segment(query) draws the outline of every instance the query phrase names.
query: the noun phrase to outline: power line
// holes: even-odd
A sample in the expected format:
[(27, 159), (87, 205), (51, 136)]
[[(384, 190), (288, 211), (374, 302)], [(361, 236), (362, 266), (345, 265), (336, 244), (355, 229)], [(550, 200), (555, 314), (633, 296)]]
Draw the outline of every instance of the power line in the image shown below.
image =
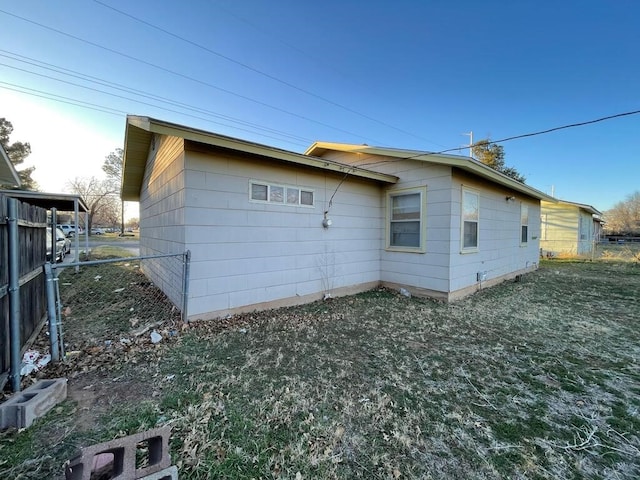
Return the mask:
[(222, 92), (260, 105), (291, 116), (298, 118), (356, 137), (374, 140), (368, 137), (351, 132), (329, 124), (300, 115), (267, 103), (217, 86), (207, 82), (158, 65), (116, 50), (85, 39), (12, 13), (0, 9), (0, 12), (23, 21), (78, 41), (123, 57), (159, 70)]
[[(93, 76), (45, 62), (2, 49), (0, 51), (10, 55), (6, 55), (0, 52), (0, 57), (3, 57), (39, 68), (82, 80), (108, 87), (114, 89), (175, 106), (181, 108), (229, 121), (260, 130), (303, 141), (309, 143), (309, 139), (294, 135), (281, 131), (263, 126), (194, 106), (173, 100), (165, 97), (147, 93), (118, 83), (105, 80)], [(23, 70), (13, 66), (1, 64), (9, 68), (17, 69), (35, 75), (42, 75), (29, 70)], [(76, 84), (53, 78), (56, 80), (78, 86)], [(224, 124), (220, 124), (227, 126), (235, 127)], [(84, 88), (88, 87), (80, 86)]]
[[(625, 112), (578, 123), (569, 124), (535, 132), (513, 136), (489, 142), (490, 144), (505, 143), (505, 142), (523, 138), (536, 136), (553, 132), (565, 129), (583, 126), (621, 117), (639, 114), (640, 110), (634, 110), (636, 111)], [(435, 153), (438, 154), (445, 153), (456, 150), (460, 148), (454, 148), (440, 151)]]
[[(80, 84), (60, 79), (47, 75), (38, 73), (1, 63), (0, 65), (52, 80), (67, 84), (76, 87), (85, 89), (114, 97), (149, 106), (170, 112), (190, 117), (214, 124), (234, 128), (234, 129), (263, 136), (263, 137), (278, 140), (282, 139), (263, 133), (257, 132), (240, 127), (219, 122), (200, 116), (183, 112), (169, 108), (164, 107), (151, 103), (117, 94)], [(304, 144), (292, 141), (288, 141), (288, 143), (304, 146), (311, 141), (307, 139), (302, 139), (308, 142)], [(266, 128), (256, 126), (255, 128), (266, 130)], [(284, 133), (285, 136), (294, 137)]]
[[(6, 82), (0, 81), (0, 88), (53, 101), (80, 107), (113, 115), (120, 117), (127, 114), (127, 112), (121, 111), (105, 106), (79, 100), (68, 97), (57, 95), (52, 93), (26, 87)], [(59, 97), (57, 98), (50, 98), (52, 97)]]
[[(634, 111), (624, 112), (581, 122), (564, 125), (535, 132), (526, 133), (505, 138), (490, 142), (491, 144), (504, 143), (513, 140), (541, 135), (565, 129), (583, 126), (632, 115), (640, 114), (640, 109)], [(332, 201), (338, 190), (348, 176), (357, 168), (368, 166), (390, 163), (394, 163), (403, 160), (409, 160), (421, 157), (438, 155), (449, 152), (461, 149), (458, 147), (435, 152), (420, 152), (408, 157), (396, 158), (389, 160), (385, 160), (359, 164), (354, 166), (347, 170), (330, 198), (328, 209), (331, 207)], [(469, 161), (479, 162), (472, 158), (468, 158)]]
[(415, 134), (394, 126), (388, 123), (357, 111), (351, 108), (327, 98), (286, 81), (268, 73), (232, 58), (203, 45), (186, 38), (138, 17), (123, 11), (105, 3), (100, 0), (94, 0), (94, 2), (131, 19), (179, 40), (246, 69), (300, 92), (351, 113), (361, 117), (415, 138), (432, 143), (428, 140)]

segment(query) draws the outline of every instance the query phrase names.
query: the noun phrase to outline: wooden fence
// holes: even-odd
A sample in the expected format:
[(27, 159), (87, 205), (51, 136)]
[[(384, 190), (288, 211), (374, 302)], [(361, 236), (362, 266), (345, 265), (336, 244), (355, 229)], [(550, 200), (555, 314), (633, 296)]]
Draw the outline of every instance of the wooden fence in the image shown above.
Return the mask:
[(36, 207), (17, 201), (18, 249), (17, 258), (9, 258), (9, 237), (8, 198), (4, 195), (0, 195), (0, 389), (4, 388), (8, 378), (11, 365), (10, 318), (10, 263), (18, 261), (20, 317), (19, 315), (20, 345), (20, 359), (26, 347), (40, 330), (47, 316), (45, 277), (43, 268), (46, 258), (46, 229), (47, 213), (44, 208)]

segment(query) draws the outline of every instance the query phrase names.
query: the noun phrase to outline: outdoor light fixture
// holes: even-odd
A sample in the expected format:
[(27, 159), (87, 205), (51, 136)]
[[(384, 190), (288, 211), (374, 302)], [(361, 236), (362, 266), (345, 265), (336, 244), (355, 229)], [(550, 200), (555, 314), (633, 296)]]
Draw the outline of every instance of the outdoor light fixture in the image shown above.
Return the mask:
[(325, 211), (324, 213), (324, 217), (322, 223), (323, 227), (326, 228), (327, 228), (332, 225), (332, 221), (329, 217), (328, 219), (328, 211)]
[(515, 201), (515, 196), (506, 196), (506, 200), (507, 202), (511, 202)]

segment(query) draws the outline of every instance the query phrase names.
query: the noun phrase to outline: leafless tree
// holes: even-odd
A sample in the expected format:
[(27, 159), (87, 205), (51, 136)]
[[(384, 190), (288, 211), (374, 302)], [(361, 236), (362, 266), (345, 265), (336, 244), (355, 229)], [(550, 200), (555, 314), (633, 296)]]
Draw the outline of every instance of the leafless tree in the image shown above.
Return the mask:
[(88, 209), (88, 230), (90, 235), (94, 219), (100, 216), (101, 212), (109, 208), (109, 205), (117, 194), (113, 189), (113, 184), (108, 181), (98, 179), (94, 177), (86, 178), (81, 178), (77, 177), (68, 183), (68, 187), (72, 193), (78, 194)]
[(606, 232), (612, 234), (625, 234), (640, 235), (640, 190), (628, 196), (624, 201), (616, 203), (614, 207), (604, 213), (605, 225)]

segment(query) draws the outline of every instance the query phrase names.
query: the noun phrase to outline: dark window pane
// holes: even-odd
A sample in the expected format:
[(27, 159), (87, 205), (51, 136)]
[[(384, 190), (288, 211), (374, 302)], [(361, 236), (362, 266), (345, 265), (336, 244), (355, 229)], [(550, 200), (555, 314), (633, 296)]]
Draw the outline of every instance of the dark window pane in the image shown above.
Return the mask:
[(252, 184), (251, 187), (251, 199), (256, 200), (266, 201), (267, 199), (267, 185), (257, 184)]
[(463, 248), (472, 248), (478, 246), (478, 234), (477, 230), (478, 226), (477, 222), (468, 222), (464, 221), (463, 244)]
[(301, 202), (299, 202), (303, 205), (313, 205), (313, 192), (309, 191), (301, 191)]
[(414, 222), (391, 222), (390, 229), (390, 246), (413, 247), (420, 247), (420, 221)]

